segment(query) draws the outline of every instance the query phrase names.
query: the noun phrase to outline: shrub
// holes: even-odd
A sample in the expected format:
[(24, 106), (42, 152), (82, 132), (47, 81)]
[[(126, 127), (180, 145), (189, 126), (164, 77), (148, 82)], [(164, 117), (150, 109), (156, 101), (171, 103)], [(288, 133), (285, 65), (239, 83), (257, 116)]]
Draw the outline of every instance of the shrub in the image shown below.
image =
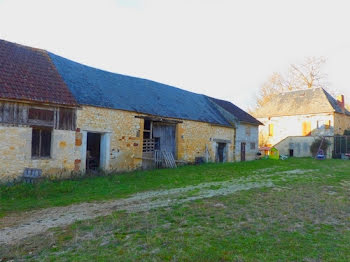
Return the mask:
[[(322, 142), (322, 138), (316, 138), (312, 144), (311, 143), (310, 150), (311, 152), (314, 157), (317, 155), (319, 149), (323, 150), (325, 154), (326, 154), (328, 147), (329, 149), (330, 143), (328, 140), (324, 139), (323, 142), (323, 143)], [(320, 149), (320, 147), (321, 143), (323, 144)]]
[(345, 130), (344, 132), (344, 136), (350, 136), (350, 130)]

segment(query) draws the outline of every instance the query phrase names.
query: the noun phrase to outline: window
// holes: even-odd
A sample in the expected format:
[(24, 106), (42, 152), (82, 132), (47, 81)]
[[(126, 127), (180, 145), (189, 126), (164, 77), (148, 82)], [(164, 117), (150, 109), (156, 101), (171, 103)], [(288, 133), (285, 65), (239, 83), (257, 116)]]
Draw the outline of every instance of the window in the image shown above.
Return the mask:
[(310, 136), (311, 134), (311, 122), (307, 121), (306, 121), (302, 123), (302, 135), (305, 136)]
[(29, 108), (28, 117), (29, 120), (36, 120), (48, 122), (52, 122), (54, 119), (54, 113), (52, 110), (48, 110), (33, 108)]
[(146, 120), (145, 118), (144, 123), (144, 127), (143, 138), (146, 139), (151, 139), (152, 137), (152, 124), (150, 120)]
[(76, 114), (75, 110), (71, 109), (67, 109), (61, 108), (59, 110), (59, 117), (58, 128), (62, 130), (75, 130), (76, 128)]
[(331, 127), (331, 120), (328, 120), (326, 123), (325, 127), (326, 129), (330, 129)]
[(246, 136), (250, 136), (251, 134), (251, 130), (249, 126), (246, 126), (245, 128), (245, 132)]
[(35, 158), (41, 158), (50, 157), (51, 147), (51, 136), (52, 130), (47, 128), (33, 128), (32, 131), (32, 157)]
[(253, 141), (251, 144), (250, 142), (250, 148), (251, 150), (255, 150), (256, 149), (256, 145)]
[(273, 124), (269, 124), (269, 136), (273, 136), (274, 134), (274, 125)]

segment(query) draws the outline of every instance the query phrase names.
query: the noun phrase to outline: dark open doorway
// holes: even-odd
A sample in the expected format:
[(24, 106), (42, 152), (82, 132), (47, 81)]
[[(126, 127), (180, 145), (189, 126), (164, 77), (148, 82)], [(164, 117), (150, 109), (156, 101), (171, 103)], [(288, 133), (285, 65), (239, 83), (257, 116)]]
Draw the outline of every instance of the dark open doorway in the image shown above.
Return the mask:
[(218, 162), (220, 162), (221, 163), (225, 161), (225, 155), (226, 143), (218, 143), (217, 152)]
[(101, 167), (100, 166), (100, 158), (101, 138), (101, 134), (97, 133), (87, 133), (87, 146), (86, 165), (87, 171), (91, 171), (96, 170)]
[(289, 156), (292, 157), (294, 156), (294, 151), (295, 150), (291, 149), (289, 151)]
[(241, 161), (245, 161), (246, 159), (246, 143), (241, 143)]

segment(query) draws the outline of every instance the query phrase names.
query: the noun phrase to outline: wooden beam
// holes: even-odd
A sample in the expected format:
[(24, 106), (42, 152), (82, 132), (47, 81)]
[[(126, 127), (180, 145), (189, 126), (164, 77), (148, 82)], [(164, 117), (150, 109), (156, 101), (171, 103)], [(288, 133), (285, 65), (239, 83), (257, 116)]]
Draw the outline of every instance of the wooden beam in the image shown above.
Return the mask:
[(160, 117), (144, 116), (135, 116), (135, 118), (140, 118), (145, 120), (149, 120), (155, 122), (161, 122), (165, 123), (174, 124), (183, 123), (183, 121), (170, 119)]

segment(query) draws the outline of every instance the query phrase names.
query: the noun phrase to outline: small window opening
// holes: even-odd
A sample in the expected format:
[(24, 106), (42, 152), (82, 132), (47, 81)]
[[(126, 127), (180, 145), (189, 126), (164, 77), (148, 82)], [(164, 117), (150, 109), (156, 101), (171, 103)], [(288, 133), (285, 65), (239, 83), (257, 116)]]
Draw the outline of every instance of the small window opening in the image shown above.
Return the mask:
[(246, 136), (250, 136), (251, 134), (251, 130), (249, 126), (248, 125), (245, 129), (245, 132)]
[(256, 145), (253, 141), (251, 144), (250, 142), (250, 148), (251, 150), (255, 150), (256, 149)]
[(152, 136), (151, 132), (152, 128), (152, 125), (150, 120), (144, 120), (144, 127), (143, 138), (145, 139), (149, 139), (153, 138), (150, 136)]
[(48, 122), (52, 122), (54, 119), (54, 113), (52, 110), (48, 110), (33, 108), (29, 108), (28, 117), (29, 120), (38, 120)]
[(50, 157), (51, 153), (51, 135), (52, 131), (51, 129), (39, 128), (33, 128), (32, 131), (32, 157), (35, 158), (45, 158)]
[(60, 108), (59, 113), (59, 129), (64, 130), (75, 130), (76, 128), (76, 115), (75, 110), (71, 109), (66, 109)]

